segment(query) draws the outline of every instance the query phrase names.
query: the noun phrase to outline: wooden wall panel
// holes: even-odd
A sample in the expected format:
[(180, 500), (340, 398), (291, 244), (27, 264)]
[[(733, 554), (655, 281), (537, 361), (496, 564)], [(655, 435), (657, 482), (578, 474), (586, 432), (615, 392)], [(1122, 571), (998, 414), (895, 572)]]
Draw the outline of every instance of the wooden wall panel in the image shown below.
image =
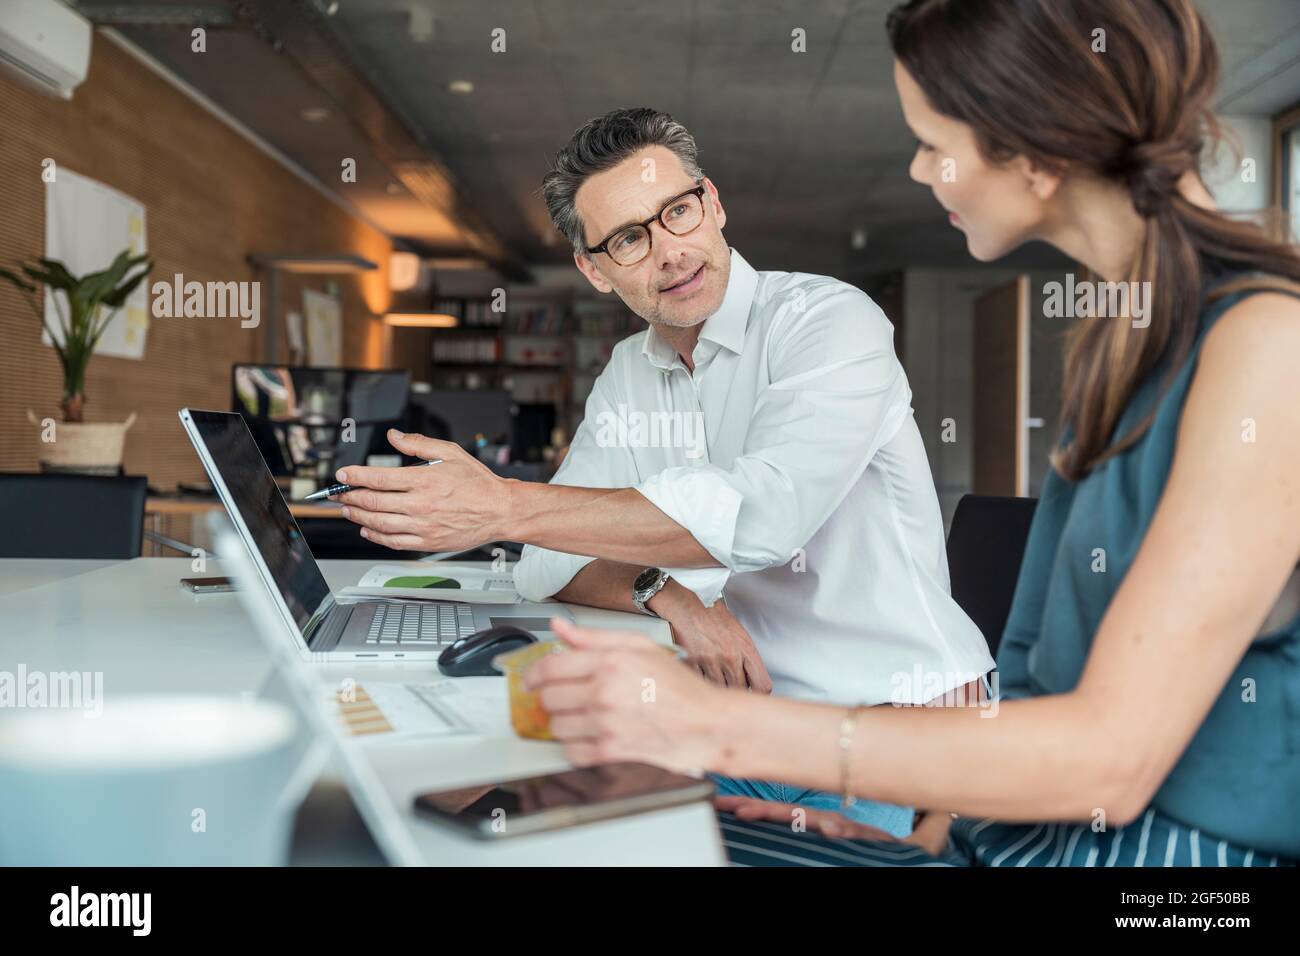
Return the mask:
[(1029, 318), (1029, 277), (1021, 276), (1014, 282), (989, 291), (975, 301), (972, 318), (974, 324), (973, 387), (973, 420), (972, 491), (979, 495), (1022, 496), (1028, 495), (1028, 480)]
[[(152, 319), (143, 361), (95, 356), (88, 367), (87, 421), (124, 420), (134, 410), (140, 417), (126, 440), (127, 472), (146, 475), (159, 488), (203, 480), (201, 468), (175, 416), (182, 405), (229, 409), (229, 369), (232, 363), (263, 358), (268, 303), (265, 276), (255, 275), (245, 258), (251, 253), (356, 253), (380, 264), (373, 274), (338, 278), (344, 308), (344, 364), (378, 367), (383, 346), (377, 315), (388, 307), (386, 267), (391, 244), (383, 234), (351, 216), (98, 32), (88, 78), (69, 103), (27, 91), (0, 75), (0, 260), (6, 266), (43, 255), (45, 186), (41, 178), (41, 160), (52, 157), (60, 168), (81, 173), (125, 193), (146, 205), (148, 248), (156, 263), (149, 283), (181, 273), (187, 281), (262, 281), (262, 327), (242, 330), (238, 319)], [(0, 285), (0, 471), (27, 471), (37, 468), (37, 432), (27, 421), (25, 410), (58, 417), (61, 374), (53, 348), (42, 346), (37, 320), (13, 288)], [(282, 286), (282, 308), (300, 310), (303, 285), (324, 290), (326, 278), (286, 276)]]

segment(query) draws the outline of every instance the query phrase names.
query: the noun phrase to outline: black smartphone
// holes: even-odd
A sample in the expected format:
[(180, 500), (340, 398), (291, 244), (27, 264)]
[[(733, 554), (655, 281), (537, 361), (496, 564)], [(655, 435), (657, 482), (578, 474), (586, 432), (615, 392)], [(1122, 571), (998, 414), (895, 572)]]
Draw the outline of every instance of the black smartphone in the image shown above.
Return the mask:
[(229, 592), (235, 590), (235, 586), (231, 578), (220, 576), (189, 578), (180, 579), (180, 584), (187, 589), (197, 594)]
[(415, 811), (430, 820), (485, 840), (536, 833), (710, 799), (714, 790), (712, 782), (638, 763), (619, 763), (418, 795), (413, 802)]

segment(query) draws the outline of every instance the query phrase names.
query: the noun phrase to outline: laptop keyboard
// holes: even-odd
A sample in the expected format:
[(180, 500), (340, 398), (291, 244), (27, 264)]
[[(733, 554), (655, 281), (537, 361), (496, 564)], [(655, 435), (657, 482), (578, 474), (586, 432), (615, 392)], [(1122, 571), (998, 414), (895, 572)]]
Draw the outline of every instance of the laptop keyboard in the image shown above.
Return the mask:
[(368, 645), (407, 644), (418, 646), (431, 646), (449, 644), (460, 638), (472, 635), (475, 631), (472, 609), (468, 604), (377, 604), (366, 638)]

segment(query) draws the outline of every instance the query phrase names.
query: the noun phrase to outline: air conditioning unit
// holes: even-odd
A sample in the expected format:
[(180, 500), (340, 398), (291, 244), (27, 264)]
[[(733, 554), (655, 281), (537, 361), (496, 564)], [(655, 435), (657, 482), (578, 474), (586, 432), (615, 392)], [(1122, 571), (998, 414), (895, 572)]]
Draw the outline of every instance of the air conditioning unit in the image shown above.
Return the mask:
[(0, 5), (0, 68), (24, 84), (46, 94), (71, 100), (73, 90), (85, 80), (89, 64), (91, 43), (91, 23), (58, 0), (5, 0)]

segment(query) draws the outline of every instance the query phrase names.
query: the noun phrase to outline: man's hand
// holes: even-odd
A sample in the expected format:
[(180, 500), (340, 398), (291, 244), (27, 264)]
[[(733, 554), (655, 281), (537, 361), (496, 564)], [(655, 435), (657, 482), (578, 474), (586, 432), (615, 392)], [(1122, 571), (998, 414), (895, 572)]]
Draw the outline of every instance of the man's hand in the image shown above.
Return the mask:
[(399, 550), (444, 551), (462, 550), (505, 537), (511, 482), (498, 476), (455, 444), (390, 429), (388, 437), (393, 447), (406, 454), (429, 460), (442, 458), (442, 463), (422, 468), (386, 468), (350, 466), (338, 471), (337, 480), (364, 487), (337, 497), (344, 504), (343, 516), (362, 526), (360, 534), (371, 541)]
[(646, 605), (670, 624), (674, 642), (688, 653), (688, 663), (697, 667), (707, 679), (723, 686), (747, 688), (768, 695), (772, 690), (772, 681), (750, 636), (721, 599), (708, 609), (693, 592), (673, 580)]
[(832, 838), (898, 843), (899, 839), (886, 831), (856, 822), (839, 812), (812, 808), (754, 798), (728, 795), (715, 797), (714, 804), (717, 809), (734, 814), (738, 819), (746, 821), (766, 821), (789, 825), (799, 822), (806, 831)]
[(941, 857), (948, 845), (952, 815), (942, 812), (926, 813), (909, 836), (901, 839), (885, 831), (851, 820), (840, 812), (810, 808), (740, 796), (717, 796), (713, 802), (717, 809), (734, 814), (738, 819), (748, 821), (767, 821), (789, 825), (796, 820), (800, 821), (807, 832), (819, 833), (829, 838), (910, 844), (920, 847), (932, 856)]

